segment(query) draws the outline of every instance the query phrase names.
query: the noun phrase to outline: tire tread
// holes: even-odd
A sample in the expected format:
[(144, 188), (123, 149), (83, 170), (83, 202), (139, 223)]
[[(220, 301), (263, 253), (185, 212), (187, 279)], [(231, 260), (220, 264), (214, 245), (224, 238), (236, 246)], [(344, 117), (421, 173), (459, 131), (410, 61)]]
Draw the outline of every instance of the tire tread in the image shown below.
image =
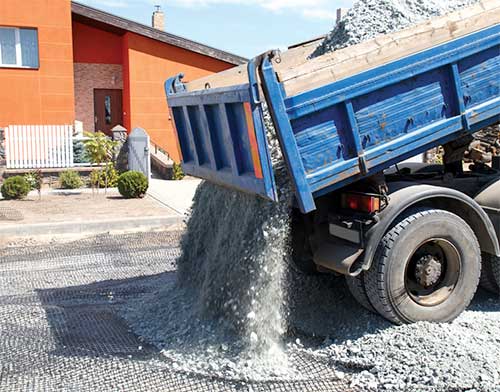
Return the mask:
[[(409, 322), (401, 318), (395, 311), (389, 300), (387, 292), (385, 288), (385, 274), (386, 266), (389, 260), (389, 254), (397, 241), (398, 237), (413, 223), (417, 220), (425, 216), (436, 214), (448, 214), (460, 220), (466, 225), (468, 224), (456, 215), (444, 210), (431, 209), (425, 210), (414, 210), (392, 227), (383, 238), (375, 254), (371, 268), (365, 274), (365, 289), (370, 302), (377, 311), (385, 318), (395, 324), (403, 324)], [(475, 242), (479, 249), (479, 244), (477, 239), (474, 235), (471, 240)], [(500, 279), (500, 266), (498, 266), (497, 273)], [(477, 285), (479, 285), (480, 274), (477, 278)], [(466, 306), (469, 306), (470, 302), (469, 300)]]

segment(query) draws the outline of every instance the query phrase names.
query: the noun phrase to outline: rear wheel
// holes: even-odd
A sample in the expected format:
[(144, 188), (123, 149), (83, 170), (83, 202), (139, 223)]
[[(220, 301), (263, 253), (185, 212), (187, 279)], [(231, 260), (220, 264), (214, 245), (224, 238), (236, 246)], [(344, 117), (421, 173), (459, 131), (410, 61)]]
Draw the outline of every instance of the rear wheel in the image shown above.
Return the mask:
[(292, 254), (290, 260), (290, 265), (293, 270), (301, 274), (308, 275), (318, 275), (319, 273), (313, 259), (313, 255), (310, 243), (309, 241), (307, 228), (306, 219), (300, 212), (294, 210), (292, 214), (291, 227)]
[(350, 276), (346, 276), (346, 281), (349, 291), (359, 304), (369, 311), (375, 313), (376, 311), (370, 302), (365, 288), (364, 277), (364, 271), (359, 275), (354, 277)]
[(469, 304), (477, 289), (481, 271), (481, 257), (479, 244), (473, 231), (461, 218), (447, 211), (439, 210), (416, 210), (396, 224), (383, 238), (378, 248), (371, 268), (365, 275), (365, 288), (372, 305), (381, 315), (390, 321), (398, 324), (422, 321), (447, 322), (457, 317)]
[(480, 282), (480, 286), (484, 289), (495, 294), (499, 294), (500, 292), (499, 284), (496, 282), (500, 281), (496, 278), (494, 271), (494, 267), (498, 269), (497, 265), (500, 261), (497, 257), (487, 254), (483, 254), (482, 261), (482, 269)]

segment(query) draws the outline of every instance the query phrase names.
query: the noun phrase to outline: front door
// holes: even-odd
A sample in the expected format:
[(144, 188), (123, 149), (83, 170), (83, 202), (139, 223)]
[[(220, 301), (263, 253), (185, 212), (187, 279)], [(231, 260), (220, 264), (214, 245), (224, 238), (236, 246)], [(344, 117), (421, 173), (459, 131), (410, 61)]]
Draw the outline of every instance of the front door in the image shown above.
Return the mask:
[(123, 125), (122, 93), (122, 90), (114, 89), (95, 89), (94, 92), (95, 127), (95, 131), (101, 131), (111, 136), (111, 129), (117, 125)]

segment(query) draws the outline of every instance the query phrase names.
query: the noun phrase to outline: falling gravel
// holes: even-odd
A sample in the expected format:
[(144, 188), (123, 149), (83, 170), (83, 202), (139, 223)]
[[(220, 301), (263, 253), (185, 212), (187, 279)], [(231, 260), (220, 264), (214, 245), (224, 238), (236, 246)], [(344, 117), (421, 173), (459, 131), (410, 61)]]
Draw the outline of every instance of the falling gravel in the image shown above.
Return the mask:
[[(123, 314), (137, 334), (161, 349), (165, 358), (175, 370), (202, 374), (226, 380), (244, 381), (249, 383), (270, 380), (305, 380), (319, 377), (318, 373), (298, 366), (295, 359), (305, 357), (328, 368), (328, 377), (342, 379), (348, 374), (352, 377), (351, 387), (360, 390), (434, 391), (453, 390), (499, 391), (500, 347), (500, 317), (496, 297), (489, 305), (491, 313), (471, 309), (451, 324), (438, 325), (425, 323), (396, 327), (359, 307), (348, 293), (343, 279), (332, 276), (307, 277), (298, 275), (288, 267), (291, 193), (285, 172), (279, 168), (276, 173), (281, 202), (272, 203), (255, 196), (233, 191), (210, 183), (202, 183), (197, 192), (181, 245), (181, 255), (177, 261), (177, 278), (166, 277), (160, 288), (152, 294), (130, 301), (123, 309)], [(317, 49), (314, 55), (319, 55), (410, 26), (421, 21), (473, 3), (474, 1), (361, 0), (357, 2), (340, 23)], [(281, 167), (281, 156), (276, 139), (269, 128), (271, 153), (276, 167)]]
[(268, 142), (279, 191), (277, 204), (256, 196), (206, 182), (201, 183), (196, 193), (184, 236), (181, 242), (181, 255), (177, 261), (177, 281), (170, 284), (150, 298), (150, 304), (134, 304), (135, 309), (128, 308), (127, 316), (138, 332), (163, 349), (164, 356), (172, 362), (175, 368), (229, 379), (255, 381), (293, 377), (285, 350), (283, 338), (286, 328), (284, 279), (289, 251), (290, 209), (292, 195), (273, 128), (267, 110), (265, 115), (268, 131)]

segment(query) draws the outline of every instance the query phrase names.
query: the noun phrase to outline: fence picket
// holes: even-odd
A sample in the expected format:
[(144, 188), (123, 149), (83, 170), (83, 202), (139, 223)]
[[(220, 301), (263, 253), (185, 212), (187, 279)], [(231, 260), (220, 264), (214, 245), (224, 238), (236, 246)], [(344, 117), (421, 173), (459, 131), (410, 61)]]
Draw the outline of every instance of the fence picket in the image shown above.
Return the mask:
[(12, 169), (58, 168), (74, 167), (73, 156), (73, 130), (71, 125), (47, 125), (43, 126), (33, 125), (15, 126), (17, 125), (9, 125), (5, 130), (5, 151), (7, 168)]
[(18, 166), (19, 168), (23, 168), (23, 163), (22, 159), (23, 153), (23, 142), (22, 127), (16, 127), (17, 129), (17, 134), (16, 136), (18, 140), (18, 148), (17, 152), (18, 158), (17, 156), (18, 162)]
[(67, 140), (68, 136), (66, 127), (62, 126), (61, 129), (62, 136), (63, 150), (62, 148), (64, 158), (63, 163), (64, 161), (64, 167), (69, 167), (69, 156), (67, 146)]
[(43, 128), (39, 128), (39, 138), (41, 153), (40, 157), (41, 159), (40, 165), (41, 169), (46, 167), (47, 159), (47, 143), (45, 135), (45, 129)]
[(59, 161), (59, 167), (64, 167), (65, 163), (64, 158), (65, 158), (64, 149), (64, 144), (62, 130), (63, 130), (61, 126), (57, 126), (58, 130), (58, 148), (60, 160)]
[(68, 167), (72, 167), (74, 166), (73, 161), (73, 146), (72, 135), (73, 133), (71, 128), (69, 127), (65, 127), (66, 129), (66, 135), (65, 139), (66, 143), (66, 147), (68, 163)]
[(55, 157), (56, 167), (60, 167), (61, 165), (60, 146), (59, 141), (60, 143), (59, 136), (59, 129), (58, 125), (53, 127), (54, 131), (54, 153)]
[(15, 127), (11, 127), (10, 129), (10, 133), (11, 137), (10, 136), (11, 142), (11, 146), (12, 158), (11, 162), (12, 168), (16, 168), (17, 164), (17, 150), (16, 152), (17, 147), (17, 143), (15, 139), (16, 137)]
[(19, 130), (17, 126), (16, 125), (13, 129), (13, 139), (15, 151), (14, 152), (14, 159), (15, 161), (14, 168), (18, 168), (20, 167), (19, 160), (20, 155), (19, 152), (19, 144), (20, 146), (19, 137)]
[(61, 165), (62, 167), (66, 167), (67, 163), (66, 156), (66, 152), (65, 133), (65, 128), (60, 126), (59, 129), (60, 143), (61, 161)]
[(56, 167), (56, 162), (54, 154), (55, 150), (54, 137), (54, 130), (52, 126), (48, 126), (48, 135), (47, 139), (49, 143), (49, 166), (47, 167)]
[(11, 128), (7, 127), (4, 132), (5, 138), (5, 155), (7, 168), (11, 168), (11, 154), (12, 156), (11, 149), (11, 145), (10, 147), (11, 140), (10, 133), (10, 129)]
[(27, 167), (30, 168), (34, 168), (33, 163), (32, 144), (32, 126), (27, 126), (27, 158)]
[(35, 168), (40, 168), (41, 158), (41, 148), (42, 148), (41, 144), (41, 140), (39, 136), (39, 129), (36, 127), (34, 127), (34, 132), (33, 137), (35, 148), (36, 153), (35, 151), (36, 156), (35, 161)]
[(26, 126), (22, 126), (22, 166), (20, 167), (25, 168), (27, 167), (27, 135)]

